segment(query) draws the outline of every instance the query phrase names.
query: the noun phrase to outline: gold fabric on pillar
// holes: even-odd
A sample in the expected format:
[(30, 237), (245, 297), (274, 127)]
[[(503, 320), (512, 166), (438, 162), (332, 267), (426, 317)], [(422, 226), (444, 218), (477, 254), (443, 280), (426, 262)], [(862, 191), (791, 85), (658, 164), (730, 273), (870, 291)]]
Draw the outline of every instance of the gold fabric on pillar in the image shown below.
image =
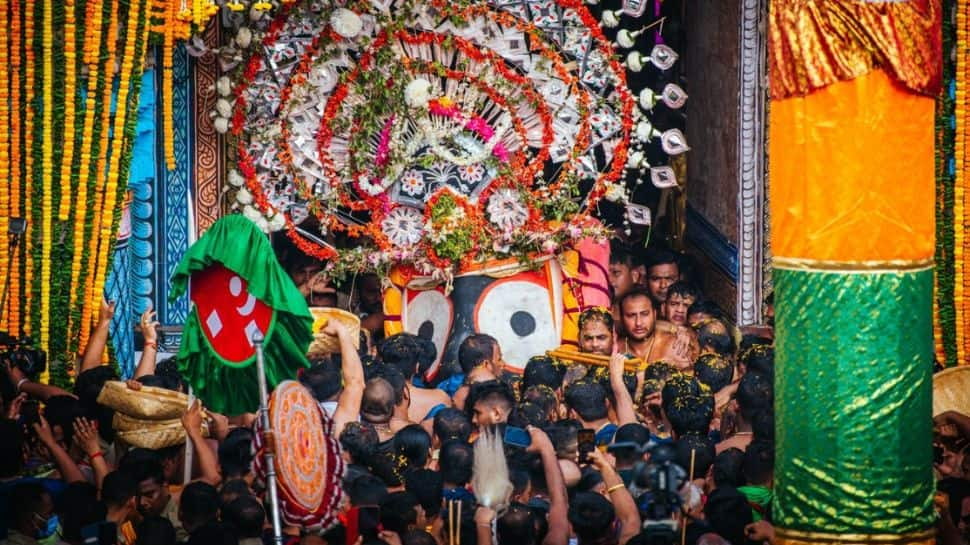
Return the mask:
[(902, 2), (874, 2), (862, 0), (774, 0), (770, 4), (768, 50), (772, 99), (804, 95), (838, 81), (851, 80), (881, 66), (897, 82), (915, 92), (933, 96), (939, 91), (941, 83), (941, 0), (910, 0)]

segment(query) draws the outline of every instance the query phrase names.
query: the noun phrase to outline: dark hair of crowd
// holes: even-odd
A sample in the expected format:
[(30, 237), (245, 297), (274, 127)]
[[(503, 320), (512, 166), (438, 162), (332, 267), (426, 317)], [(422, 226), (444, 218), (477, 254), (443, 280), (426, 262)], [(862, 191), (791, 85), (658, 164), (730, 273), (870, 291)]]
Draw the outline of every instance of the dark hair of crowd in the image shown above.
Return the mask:
[(470, 481), (472, 476), (474, 455), (472, 446), (467, 443), (453, 440), (443, 444), (440, 450), (439, 459), (439, 468), (445, 485), (463, 487)]
[(403, 457), (406, 462), (406, 467), (410, 469), (417, 469), (422, 468), (426, 465), (430, 455), (431, 443), (431, 437), (419, 424), (412, 424), (402, 428), (395, 433), (393, 440), (393, 448), (397, 455)]
[(433, 431), (439, 442), (443, 443), (449, 440), (455, 439), (463, 442), (467, 442), (472, 432), (472, 426), (469, 418), (460, 409), (449, 407), (438, 412), (433, 419)]
[(582, 492), (576, 494), (570, 502), (568, 512), (568, 519), (580, 543), (596, 541), (610, 531), (615, 515), (615, 511), (611, 503), (599, 493)]
[(261, 537), (266, 518), (265, 510), (261, 502), (252, 496), (241, 496), (230, 502), (222, 509), (222, 519), (235, 528), (241, 538), (257, 538)]
[(701, 292), (699, 288), (692, 283), (683, 281), (678, 281), (670, 285), (667, 292), (668, 300), (671, 295), (677, 295), (683, 298), (693, 298), (696, 302), (701, 296)]
[(318, 402), (324, 402), (334, 400), (342, 389), (341, 368), (329, 357), (325, 357), (314, 360), (309, 368), (304, 369), (298, 379), (312, 394)]
[(459, 346), (458, 353), (458, 361), (463, 373), (468, 374), (476, 367), (486, 362), (491, 361), (495, 354), (496, 347), (498, 346), (497, 340), (492, 336), (484, 334), (473, 334), (464, 339)]
[(660, 302), (653, 298), (649, 291), (643, 288), (636, 288), (628, 291), (619, 299), (618, 304), (621, 314), (625, 312), (626, 303), (637, 298), (645, 298), (650, 304), (654, 312), (658, 312), (660, 308)]
[(715, 393), (727, 386), (731, 384), (734, 374), (734, 366), (731, 360), (719, 354), (712, 354), (708, 353), (700, 356), (695, 362), (693, 367), (696, 379), (706, 385)]
[(608, 414), (608, 409), (606, 404), (607, 394), (602, 385), (596, 382), (579, 381), (569, 386), (566, 391), (564, 398), (565, 404), (579, 415), (584, 421), (588, 422), (606, 418)]
[(443, 480), (439, 472), (433, 471), (429, 469), (422, 468), (409, 471), (405, 476), (405, 489), (416, 497), (429, 519), (436, 517), (441, 510), (442, 496)]

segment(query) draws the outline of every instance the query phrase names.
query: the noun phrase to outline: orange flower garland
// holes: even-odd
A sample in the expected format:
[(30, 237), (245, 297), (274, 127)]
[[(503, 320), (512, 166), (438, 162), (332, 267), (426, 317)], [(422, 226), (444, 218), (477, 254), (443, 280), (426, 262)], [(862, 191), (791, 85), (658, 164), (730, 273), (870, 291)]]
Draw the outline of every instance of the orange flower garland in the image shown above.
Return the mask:
[[(9, 180), (10, 194), (10, 208), (11, 216), (24, 217), (20, 204), (21, 178), (20, 163), (21, 159), (20, 116), (18, 112), (10, 112), (18, 115), (10, 115), (10, 176)], [(22, 60), (20, 55), (21, 37), (20, 12), (20, 0), (11, 0), (10, 29), (10, 104), (20, 105), (20, 76)], [(20, 332), (20, 297), (13, 296), (7, 298), (7, 331)], [(20, 294), (20, 266), (21, 256), (19, 251), (14, 251), (10, 269), (11, 273), (9, 280), (9, 294)]]
[(62, 222), (67, 221), (70, 215), (73, 192), (63, 189), (70, 187), (71, 171), (73, 163), (75, 142), (73, 136), (73, 130), (75, 122), (75, 103), (74, 98), (77, 93), (76, 70), (76, 27), (75, 0), (64, 0), (65, 12), (64, 37), (64, 52), (66, 68), (64, 93), (65, 99), (64, 107), (65, 113), (64, 118), (65, 136), (63, 140), (63, 157), (60, 170), (60, 178), (62, 187), (58, 213), (58, 219)]
[(174, 139), (174, 121), (173, 102), (174, 54), (175, 50), (174, 43), (176, 27), (175, 23), (178, 13), (178, 9), (174, 0), (170, 0), (167, 9), (167, 19), (170, 23), (165, 25), (164, 34), (162, 86), (163, 94), (163, 119), (162, 123), (163, 135), (163, 152), (167, 170), (175, 170)]
[[(100, 226), (98, 238), (100, 242), (95, 268), (94, 293), (98, 295), (98, 302), (101, 298), (107, 273), (108, 255), (114, 235), (112, 230), (118, 190), (121, 158), (126, 136), (125, 126), (128, 115), (137, 115), (137, 105), (129, 109), (130, 102), (128, 95), (131, 89), (130, 77), (133, 72), (133, 61), (142, 62), (142, 59), (135, 59), (135, 42), (147, 40), (150, 28), (146, 21), (142, 24), (147, 13), (147, 0), (138, 0), (136, 16), (128, 18), (118, 93), (116, 113), (114, 120), (112, 150), (107, 176), (104, 203)], [(97, 303), (89, 299), (89, 304), (96, 307)]]
[[(35, 56), (33, 51), (34, 33), (34, 25), (33, 10), (30, 2), (25, 2), (24, 17), (24, 33), (25, 37), (24, 46), (24, 60), (26, 85), (25, 102), (26, 106), (24, 133), (26, 137), (24, 144), (25, 154), (25, 166), (24, 179), (29, 181), (34, 179), (34, 172), (33, 155), (29, 150), (31, 136), (33, 132), (34, 110), (31, 106), (34, 101), (34, 78)], [(24, 283), (28, 291), (33, 284), (33, 276), (34, 272), (29, 260), (34, 251), (32, 237), (26, 235), (24, 258), (26, 263)], [(24, 314), (24, 323), (22, 329), (26, 335), (30, 335), (37, 324), (33, 323), (29, 309)], [(32, 209), (32, 193), (28, 182), (25, 188), (25, 215), (29, 217)]]
[[(92, 322), (95, 318), (94, 311), (100, 307), (101, 293), (94, 297), (95, 269), (96, 271), (99, 239), (97, 232), (104, 211), (103, 204), (105, 189), (99, 182), (105, 171), (109, 145), (110, 109), (112, 90), (111, 85), (105, 85), (101, 98), (102, 110), (98, 158), (93, 157), (94, 138), (89, 138), (92, 150), (91, 154), (96, 166), (93, 173), (81, 173), (89, 176), (95, 187), (92, 233), (88, 245), (89, 272), (85, 280), (81, 319), (79, 325), (79, 350), (86, 346)], [(118, 33), (117, 0), (112, 0), (106, 40), (106, 55), (102, 62), (102, 68), (105, 78), (111, 78), (114, 73), (114, 63)]]
[(954, 295), (957, 362), (965, 363), (970, 350), (968, 346), (966, 290), (965, 281), (966, 277), (965, 250), (964, 246), (966, 229), (965, 218), (966, 177), (967, 159), (966, 121), (968, 96), (966, 87), (970, 73), (970, 65), (966, 51), (968, 40), (967, 26), (970, 22), (967, 16), (967, 2), (958, 2), (956, 13), (957, 50), (956, 65), (955, 115), (957, 122), (954, 147), (955, 167), (954, 202), (953, 210), (954, 224)]
[[(8, 54), (9, 50), (7, 26), (0, 24), (0, 70), (3, 74), (0, 78), (0, 119), (4, 125), (0, 129), (0, 233), (8, 233), (9, 218), (14, 215), (10, 207), (10, 197), (9, 170), (10, 160), (9, 156), (10, 134), (9, 125), (11, 121), (10, 110), (8, 102), (9, 79), (10, 75)], [(0, 253), (0, 285), (6, 285), (6, 278), (9, 262), (9, 254), (4, 251)], [(6, 313), (0, 317), (0, 330), (9, 331), (8, 318)]]
[[(83, 132), (85, 139), (81, 146), (78, 190), (75, 202), (75, 216), (83, 223), (87, 217), (87, 205), (90, 167), (95, 141), (93, 137), (95, 123), (101, 121), (95, 119), (95, 114), (97, 95), (97, 81), (101, 72), (101, 61), (98, 56), (101, 46), (102, 38), (103, 6), (96, 2), (87, 2), (85, 20), (85, 36), (83, 60), (88, 69), (87, 90), (85, 100)], [(70, 286), (69, 308), (74, 309), (77, 302), (79, 283), (84, 255), (84, 228), (75, 228), (73, 234), (73, 250)], [(85, 346), (88, 334), (86, 327), (80, 327), (80, 344), (81, 350)], [(75, 325), (72, 317), (69, 318), (68, 333), (70, 339), (75, 338)], [(106, 46), (113, 52), (111, 29), (109, 27)], [(84, 290), (80, 290), (82, 297), (82, 307), (86, 306), (88, 299)], [(117, 8), (117, 0), (111, 2), (110, 13), (114, 14)], [(81, 324), (88, 323), (84, 319), (84, 309), (82, 308)], [(105, 64), (106, 71), (111, 65)]]

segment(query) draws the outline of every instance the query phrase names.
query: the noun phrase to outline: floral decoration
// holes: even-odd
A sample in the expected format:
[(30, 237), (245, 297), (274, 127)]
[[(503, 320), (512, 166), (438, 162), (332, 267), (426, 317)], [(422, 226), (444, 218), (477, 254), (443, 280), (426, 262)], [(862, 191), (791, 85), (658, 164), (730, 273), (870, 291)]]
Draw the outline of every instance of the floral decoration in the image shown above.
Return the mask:
[[(451, 275), (474, 263), (495, 258), (530, 259), (534, 254), (565, 251), (583, 237), (607, 235), (588, 220), (603, 197), (625, 205), (631, 193), (622, 180), (649, 168), (642, 152), (630, 161), (628, 150), (665, 133), (652, 130), (638, 136), (632, 129), (647, 116), (626, 84), (626, 67), (582, 0), (527, 0), (519, 7), (475, 0), (404, 0), (393, 2), (303, 0), (245, 14), (230, 5), (236, 36), (220, 55), (235, 71), (215, 86), (222, 100), (213, 113), (217, 128), (226, 130), (237, 167), (227, 179), (236, 207), (267, 231), (282, 230), (304, 252), (327, 261), (330, 275), (402, 265), (424, 275)], [(681, 134), (669, 134), (664, 141), (679, 149), (687, 149)], [(652, 108), (660, 99), (651, 94), (640, 101)], [(660, 67), (659, 53), (640, 63)]]

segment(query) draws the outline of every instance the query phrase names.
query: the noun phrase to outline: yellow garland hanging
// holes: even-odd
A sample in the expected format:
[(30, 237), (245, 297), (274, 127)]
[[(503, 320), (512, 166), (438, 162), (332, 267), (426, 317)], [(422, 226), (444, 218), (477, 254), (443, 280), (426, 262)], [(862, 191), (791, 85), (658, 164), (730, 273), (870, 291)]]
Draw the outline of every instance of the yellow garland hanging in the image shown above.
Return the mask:
[(137, 104), (133, 112), (129, 112), (129, 94), (134, 62), (143, 62), (142, 58), (135, 58), (135, 42), (147, 40), (151, 28), (147, 23), (143, 25), (142, 35), (138, 35), (138, 26), (147, 14), (147, 0), (138, 0), (138, 7), (135, 17), (129, 17), (126, 32), (126, 38), (122, 60), (116, 112), (114, 121), (112, 151), (107, 174), (107, 181), (101, 223), (94, 227), (100, 227), (98, 256), (96, 261), (94, 291), (98, 294), (102, 293), (107, 272), (108, 254), (114, 234), (112, 231), (119, 179), (122, 152), (125, 146), (125, 127), (128, 115), (137, 115)]
[[(84, 296), (81, 302), (82, 306), (81, 320), (79, 324), (79, 351), (83, 352), (89, 337), (94, 310), (100, 307), (101, 294), (94, 298), (94, 281), (98, 244), (98, 228), (103, 210), (104, 188), (101, 181), (105, 171), (108, 152), (110, 120), (110, 108), (112, 92), (112, 87), (109, 83), (104, 89), (100, 100), (103, 105), (100, 123), (99, 153), (96, 162), (95, 172), (92, 178), (95, 192), (91, 235), (88, 244), (87, 260), (89, 272), (85, 280)], [(118, 32), (118, 0), (112, 0), (108, 33), (106, 39), (107, 53), (103, 61), (102, 69), (105, 73), (104, 77), (110, 82), (113, 76)], [(94, 139), (88, 136), (89, 141)]]
[[(44, 55), (42, 70), (43, 91), (42, 95), (43, 105), (42, 117), (43, 121), (42, 132), (42, 201), (41, 206), (42, 226), (41, 301), (39, 346), (41, 350), (49, 351), (51, 258), (52, 243), (53, 187), (53, 142), (52, 133), (54, 102), (53, 93), (53, 8), (52, 0), (43, 0), (43, 31), (42, 40)], [(48, 383), (49, 373), (46, 367), (39, 380), (44, 383)]]
[[(97, 96), (97, 83), (100, 73), (99, 53), (102, 35), (103, 5), (97, 2), (86, 2), (85, 33), (83, 60), (88, 69), (87, 91), (85, 98), (84, 116), (80, 157), (80, 179), (75, 200), (75, 216), (77, 220), (73, 234), (71, 273), (69, 301), (69, 308), (74, 309), (77, 302), (77, 291), (83, 259), (85, 255), (84, 224), (86, 220), (89, 179), (88, 175), (93, 151), (94, 142), (95, 108)], [(68, 339), (75, 339), (75, 321), (69, 312)], [(111, 13), (114, 13), (115, 5), (112, 5)], [(88, 301), (82, 297), (81, 303)], [(83, 350), (83, 342), (78, 350)]]
[(170, 23), (165, 25), (163, 60), (163, 76), (162, 80), (163, 92), (163, 122), (162, 120), (164, 152), (166, 167), (170, 171), (175, 169), (174, 142), (174, 136), (173, 89), (174, 45), (176, 26), (176, 19), (178, 12), (174, 0), (168, 7), (166, 20)]
[[(34, 32), (33, 10), (30, 2), (25, 0), (24, 19), (24, 28), (25, 42), (24, 69), (26, 82), (25, 91), (25, 116), (24, 133), (26, 137), (24, 144), (25, 166), (24, 179), (28, 181), (26, 185), (24, 209), (26, 218), (30, 218), (33, 205), (29, 181), (34, 179), (34, 172), (33, 155), (30, 151), (30, 143), (33, 132), (34, 110), (31, 106), (34, 100), (34, 54), (33, 50)], [(34, 251), (32, 237), (26, 235), (24, 254), (23, 258), (26, 264), (24, 268), (25, 272), (24, 284), (29, 296), (33, 283), (33, 274), (32, 259)], [(31, 335), (35, 327), (28, 307), (23, 314), (24, 318), (22, 328), (23, 332), (27, 335)]]
[(960, 1), (958, 5), (956, 26), (957, 40), (955, 107), (955, 115), (958, 125), (955, 135), (954, 151), (956, 166), (955, 173), (954, 196), (954, 294), (957, 359), (958, 363), (964, 363), (967, 355), (966, 338), (966, 318), (964, 272), (964, 238), (965, 234), (964, 215), (964, 186), (966, 179), (964, 171), (966, 164), (966, 90), (968, 71), (966, 50), (967, 44), (967, 26), (968, 22), (966, 10), (968, 5), (967, 1)]
[(934, 357), (936, 362), (943, 364), (946, 362), (939, 313), (939, 307), (937, 295), (939, 291), (936, 271), (934, 272), (933, 301), (933, 308), (932, 312), (933, 320)]
[(74, 130), (75, 118), (76, 76), (76, 27), (75, 0), (65, 0), (64, 47), (65, 66), (64, 101), (64, 121), (63, 156), (60, 168), (61, 191), (58, 215), (59, 221), (64, 222), (69, 218), (71, 203), (74, 193), (70, 184), (75, 145)]
[[(10, 133), (11, 137), (10, 156), (10, 208), (12, 216), (22, 217), (20, 202), (21, 175), (20, 162), (22, 147), (20, 133), (20, 115), (19, 111), (10, 116)], [(10, 62), (10, 103), (19, 107), (20, 101), (20, 75), (22, 60), (19, 54), (21, 39), (20, 12), (20, 0), (11, 0), (10, 36), (11, 49)], [(9, 295), (7, 299), (7, 311), (9, 318), (7, 325), (9, 332), (15, 333), (20, 331), (20, 306), (21, 302), (20, 291), (20, 263), (21, 257), (19, 251), (14, 251), (9, 282)]]
[[(8, 57), (9, 51), (7, 25), (0, 24), (0, 75), (0, 119), (3, 125), (0, 129), (0, 233), (4, 234), (8, 233), (9, 218), (15, 215), (10, 207), (10, 170), (9, 143), (11, 131), (10, 126), (12, 122), (8, 100), (8, 91), (11, 72)], [(9, 263), (9, 254), (5, 251), (0, 251), (0, 286), (6, 285), (7, 280), (6, 276)], [(0, 317), (0, 330), (9, 331), (9, 323), (6, 311)]]

